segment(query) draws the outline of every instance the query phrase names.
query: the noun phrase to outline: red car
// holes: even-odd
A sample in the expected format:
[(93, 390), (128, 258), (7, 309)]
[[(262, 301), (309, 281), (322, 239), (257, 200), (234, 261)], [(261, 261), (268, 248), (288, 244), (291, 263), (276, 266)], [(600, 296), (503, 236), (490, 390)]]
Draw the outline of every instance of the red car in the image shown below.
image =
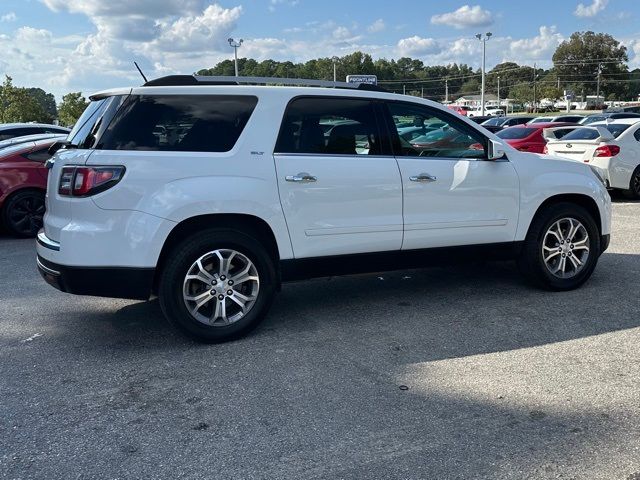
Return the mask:
[(451, 105), (447, 105), (447, 108), (451, 109), (460, 114), (460, 115), (467, 116), (467, 113), (470, 108), (466, 106)]
[(504, 140), (510, 145), (518, 150), (528, 152), (542, 154), (547, 141), (543, 138), (543, 130), (546, 128), (567, 127), (565, 131), (561, 131), (556, 134), (559, 139), (563, 135), (580, 126), (574, 123), (554, 122), (543, 122), (531, 124), (519, 125), (504, 129), (496, 133), (497, 136)]
[(42, 226), (42, 222), (45, 209), (45, 195), (48, 169), (43, 165), (50, 156), (47, 152), (48, 148), (60, 138), (56, 138), (23, 143), (0, 150), (0, 222), (6, 231), (14, 236), (23, 237), (34, 237)]

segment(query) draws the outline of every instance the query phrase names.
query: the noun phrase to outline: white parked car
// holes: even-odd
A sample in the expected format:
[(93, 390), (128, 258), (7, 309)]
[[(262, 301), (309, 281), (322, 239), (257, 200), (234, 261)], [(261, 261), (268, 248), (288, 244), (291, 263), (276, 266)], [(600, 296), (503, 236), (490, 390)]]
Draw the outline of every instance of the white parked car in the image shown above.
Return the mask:
[(623, 190), (635, 198), (640, 198), (640, 120), (636, 118), (616, 119), (610, 122), (596, 122), (586, 126), (578, 128), (567, 134), (560, 139), (556, 139), (553, 133), (553, 128), (544, 133), (548, 140), (546, 147), (546, 152), (553, 155), (589, 164), (596, 169), (608, 188)]
[(485, 115), (483, 116), (503, 116), (505, 115), (504, 110), (496, 108), (491, 108), (485, 107), (484, 112), (484, 114), (483, 114), (481, 109), (471, 110), (468, 111), (467, 114), (468, 117), (480, 116)]
[[(309, 80), (240, 78), (237, 82), (316, 85), (312, 87), (229, 85), (229, 77), (172, 76), (148, 82), (146, 86), (98, 92), (51, 163), (44, 228), (37, 237), (37, 265), (43, 277), (60, 290), (76, 294), (146, 299), (155, 293), (167, 318), (187, 333), (207, 341), (223, 341), (243, 335), (256, 326), (265, 315), (282, 282), (310, 277), (426, 266), (436, 263), (494, 257), (516, 259), (527, 278), (546, 289), (561, 290), (575, 289), (589, 278), (610, 240), (611, 204), (603, 184), (587, 165), (518, 152), (476, 124), (435, 102), (351, 85)], [(444, 125), (410, 142), (398, 134), (398, 125)]]

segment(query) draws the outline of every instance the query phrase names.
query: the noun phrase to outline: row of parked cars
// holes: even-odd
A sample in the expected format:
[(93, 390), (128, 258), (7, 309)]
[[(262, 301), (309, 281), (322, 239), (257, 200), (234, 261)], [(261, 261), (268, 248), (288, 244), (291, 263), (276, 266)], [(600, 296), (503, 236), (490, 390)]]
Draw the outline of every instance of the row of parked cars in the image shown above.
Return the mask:
[(628, 112), (605, 113), (586, 116), (578, 115), (561, 115), (553, 117), (506, 116), (489, 118), (480, 124), (518, 150), (531, 153), (548, 154), (589, 164), (609, 189), (616, 189), (624, 191), (635, 198), (640, 198), (640, 114)]
[(48, 153), (49, 147), (57, 141), (66, 138), (70, 130), (61, 126), (30, 123), (0, 124), (0, 227), (12, 235), (20, 237), (34, 237), (43, 224), (43, 217), (45, 210), (45, 195), (47, 179), (47, 170), (43, 164), (52, 156)]

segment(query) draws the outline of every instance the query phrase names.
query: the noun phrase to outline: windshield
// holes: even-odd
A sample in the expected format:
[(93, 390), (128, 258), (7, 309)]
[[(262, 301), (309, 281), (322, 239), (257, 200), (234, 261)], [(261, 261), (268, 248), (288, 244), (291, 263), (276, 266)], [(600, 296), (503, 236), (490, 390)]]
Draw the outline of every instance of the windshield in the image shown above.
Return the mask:
[(481, 123), (481, 125), (490, 126), (499, 126), (503, 124), (506, 120), (505, 118), (499, 117), (493, 117)]
[(553, 121), (553, 118), (551, 117), (539, 117), (535, 118), (527, 123), (534, 123), (549, 122)]
[(606, 116), (589, 116), (580, 121), (581, 124), (586, 125), (596, 122), (598, 122), (606, 120)]
[(509, 128), (500, 131), (495, 134), (500, 138), (505, 139), (521, 139), (526, 138), (531, 135), (539, 129), (535, 128), (523, 128), (518, 127), (514, 128)]

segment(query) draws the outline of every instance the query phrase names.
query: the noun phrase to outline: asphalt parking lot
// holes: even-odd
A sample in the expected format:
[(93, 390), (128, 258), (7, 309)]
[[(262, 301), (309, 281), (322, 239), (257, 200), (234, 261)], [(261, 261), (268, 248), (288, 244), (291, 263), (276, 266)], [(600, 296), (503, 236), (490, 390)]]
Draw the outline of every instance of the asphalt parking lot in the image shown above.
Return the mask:
[(577, 292), (555, 293), (540, 292), (524, 284), (513, 265), (506, 263), (317, 280), (285, 285), (265, 323), (246, 339), (222, 345), (201, 345), (184, 338), (163, 320), (157, 301), (136, 302), (65, 295), (44, 284), (35, 269), (33, 240), (0, 239), (0, 478), (346, 478), (501, 478), (640, 479), (640, 299), (640, 203), (615, 200), (612, 242), (589, 283)]

